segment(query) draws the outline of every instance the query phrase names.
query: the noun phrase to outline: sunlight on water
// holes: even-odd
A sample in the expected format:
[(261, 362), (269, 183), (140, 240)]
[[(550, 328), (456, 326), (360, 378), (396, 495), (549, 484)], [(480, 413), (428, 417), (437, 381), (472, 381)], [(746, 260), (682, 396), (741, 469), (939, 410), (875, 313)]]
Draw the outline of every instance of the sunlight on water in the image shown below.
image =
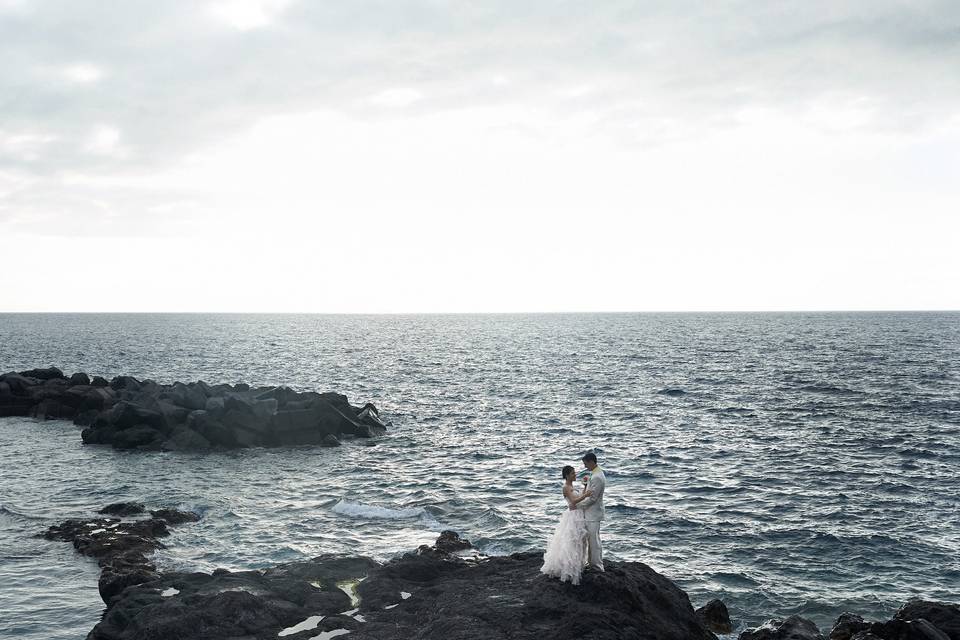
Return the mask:
[(0, 418), (0, 636), (63, 640), (85, 636), (101, 614), (96, 565), (67, 546), (34, 537), (46, 527), (69, 517), (85, 517), (109, 502), (133, 500), (196, 511), (203, 520), (176, 527), (155, 559), (161, 569), (198, 570), (259, 568), (327, 553), (361, 554), (384, 560), (433, 541), (441, 528), (457, 529), (487, 555), (541, 548), (561, 511), (560, 468), (594, 446), (607, 473), (607, 519), (601, 532), (608, 557), (644, 561), (688, 590), (694, 607), (720, 596), (740, 624), (799, 612), (825, 627), (844, 609), (875, 617), (888, 616), (911, 595), (960, 601), (960, 512), (956, 482), (960, 469), (960, 314), (453, 316), (0, 316), (0, 369), (21, 369), (48, 364), (110, 376), (122, 373), (147, 378), (290, 384), (300, 389), (340, 390), (357, 403), (373, 400), (394, 423), (387, 437), (369, 446), (239, 451), (213, 454), (127, 453), (81, 445), (78, 427), (62, 422)]

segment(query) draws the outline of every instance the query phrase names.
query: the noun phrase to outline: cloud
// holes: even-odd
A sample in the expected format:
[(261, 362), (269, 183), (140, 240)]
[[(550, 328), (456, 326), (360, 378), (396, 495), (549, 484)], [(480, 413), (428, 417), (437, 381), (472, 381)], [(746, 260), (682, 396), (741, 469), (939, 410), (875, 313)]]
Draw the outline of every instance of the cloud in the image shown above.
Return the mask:
[[(229, 234), (236, 219), (256, 228), (259, 216), (322, 233), (325, 220), (361, 220), (367, 229), (387, 228), (429, 255), (395, 220), (410, 220), (410, 228), (439, 230), (439, 245), (462, 237), (507, 242), (507, 236), (470, 230), (471, 219), (492, 219), (521, 228), (513, 250), (535, 245), (557, 217), (581, 215), (604, 230), (622, 228), (621, 217), (642, 220), (679, 214), (693, 227), (714, 229), (710, 215), (759, 230), (765, 215), (855, 220), (870, 206), (889, 220), (893, 206), (920, 208), (936, 229), (942, 212), (956, 202), (956, 143), (960, 129), (960, 3), (938, 0), (847, 2), (817, 0), (771, 3), (747, 1), (637, 3), (615, 0), (581, 3), (490, 1), (311, 2), (290, 0), (130, 3), (0, 0), (0, 232), (71, 237)], [(580, 235), (563, 224), (554, 241), (557, 254), (583, 251)], [(878, 182), (896, 193), (885, 202), (871, 199)], [(682, 255), (683, 245), (675, 234), (663, 250)], [(827, 184), (835, 197), (816, 199), (814, 186)], [(857, 240), (855, 227), (843, 227), (851, 244)]]
[(87, 63), (77, 63), (66, 66), (63, 70), (63, 75), (68, 81), (80, 84), (86, 84), (95, 83), (102, 79), (104, 74), (102, 69), (95, 65)]
[(392, 88), (380, 92), (370, 97), (369, 102), (374, 105), (389, 108), (402, 108), (407, 107), (419, 101), (423, 98), (423, 94), (415, 89), (409, 88)]
[(246, 31), (266, 27), (272, 23), (290, 2), (290, 0), (219, 0), (208, 5), (208, 12), (213, 18), (241, 31)]

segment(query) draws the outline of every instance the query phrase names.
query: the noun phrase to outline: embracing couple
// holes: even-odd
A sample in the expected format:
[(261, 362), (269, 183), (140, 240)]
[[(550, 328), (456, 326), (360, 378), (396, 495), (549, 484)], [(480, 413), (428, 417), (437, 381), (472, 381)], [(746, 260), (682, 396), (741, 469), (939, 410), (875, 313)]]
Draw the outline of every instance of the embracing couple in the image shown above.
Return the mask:
[(577, 474), (572, 466), (563, 466), (562, 473), (564, 481), (563, 492), (568, 508), (562, 515), (554, 533), (548, 542), (541, 573), (578, 585), (585, 565), (594, 570), (603, 571), (602, 549), (599, 534), (600, 524), (604, 517), (603, 494), (605, 486), (605, 477), (594, 453), (587, 453), (581, 460), (589, 473), (583, 476), (584, 488), (580, 489), (574, 485)]

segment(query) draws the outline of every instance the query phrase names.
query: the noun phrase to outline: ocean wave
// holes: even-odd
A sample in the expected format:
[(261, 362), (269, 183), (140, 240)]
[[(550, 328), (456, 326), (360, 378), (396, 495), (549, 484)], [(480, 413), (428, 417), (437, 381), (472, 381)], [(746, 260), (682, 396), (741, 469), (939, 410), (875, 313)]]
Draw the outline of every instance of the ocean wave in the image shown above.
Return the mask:
[(439, 522), (423, 507), (407, 508), (394, 508), (365, 504), (361, 502), (354, 502), (346, 500), (339, 500), (330, 510), (334, 513), (351, 518), (373, 520), (419, 520), (428, 528), (432, 530), (438, 530), (442, 528)]
[(863, 392), (847, 388), (821, 383), (806, 385), (801, 387), (800, 390), (812, 393), (818, 393), (832, 395), (841, 395), (845, 396), (852, 395), (863, 395)]
[(43, 520), (44, 518), (40, 516), (35, 516), (21, 512), (14, 508), (12, 508), (7, 504), (0, 503), (0, 515), (7, 515), (18, 519), (35, 521), (36, 520)]

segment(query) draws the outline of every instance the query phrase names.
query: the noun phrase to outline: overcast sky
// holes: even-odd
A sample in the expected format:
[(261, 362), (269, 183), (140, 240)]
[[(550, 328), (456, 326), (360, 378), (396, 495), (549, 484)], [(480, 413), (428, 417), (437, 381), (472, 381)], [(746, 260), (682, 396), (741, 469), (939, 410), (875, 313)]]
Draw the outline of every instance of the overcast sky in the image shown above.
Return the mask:
[(51, 2), (0, 0), (0, 253), (4, 272), (0, 311), (289, 311), (326, 312), (875, 309), (960, 309), (960, 3), (927, 1), (661, 2), (264, 0)]

